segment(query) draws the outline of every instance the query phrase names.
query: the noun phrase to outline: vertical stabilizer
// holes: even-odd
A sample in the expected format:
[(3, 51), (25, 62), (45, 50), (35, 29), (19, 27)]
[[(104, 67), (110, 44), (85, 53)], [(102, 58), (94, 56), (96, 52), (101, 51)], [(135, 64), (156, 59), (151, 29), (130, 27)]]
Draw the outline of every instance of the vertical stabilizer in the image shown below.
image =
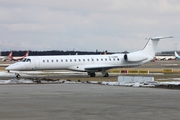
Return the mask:
[(25, 55), (22, 57), (27, 57), (29, 55), (29, 51), (27, 51)]
[(161, 36), (159, 37), (155, 37), (149, 38), (149, 39), (143, 50), (144, 53), (145, 51), (145, 53), (154, 57), (155, 55), (155, 54), (157, 47), (158, 43), (160, 39), (173, 38), (172, 36), (165, 37)]
[(175, 50), (174, 54), (175, 52), (175, 57), (179, 59), (180, 59), (180, 57)]
[(12, 52), (11, 50), (8, 56), (10, 61), (13, 59)]

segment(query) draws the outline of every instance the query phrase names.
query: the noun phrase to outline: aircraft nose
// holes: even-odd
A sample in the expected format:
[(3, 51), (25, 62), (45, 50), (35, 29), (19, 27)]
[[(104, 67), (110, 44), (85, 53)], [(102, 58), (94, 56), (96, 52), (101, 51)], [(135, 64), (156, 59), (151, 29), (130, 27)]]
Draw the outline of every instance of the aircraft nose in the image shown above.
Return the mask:
[(17, 65), (19, 64), (14, 63), (16, 64), (12, 64), (5, 68), (5, 70), (17, 70), (18, 66)]
[(13, 69), (12, 65), (9, 65), (9, 66), (4, 69), (6, 70), (12, 70)]

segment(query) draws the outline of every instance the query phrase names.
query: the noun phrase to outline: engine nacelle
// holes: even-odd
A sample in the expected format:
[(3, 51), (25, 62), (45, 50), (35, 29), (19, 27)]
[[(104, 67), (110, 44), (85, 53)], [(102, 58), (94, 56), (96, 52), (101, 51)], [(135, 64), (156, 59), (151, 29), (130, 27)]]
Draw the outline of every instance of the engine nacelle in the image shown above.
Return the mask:
[(124, 56), (124, 60), (128, 62), (138, 62), (143, 61), (148, 59), (148, 57), (146, 55), (140, 54), (128, 53), (130, 54), (125, 54)]

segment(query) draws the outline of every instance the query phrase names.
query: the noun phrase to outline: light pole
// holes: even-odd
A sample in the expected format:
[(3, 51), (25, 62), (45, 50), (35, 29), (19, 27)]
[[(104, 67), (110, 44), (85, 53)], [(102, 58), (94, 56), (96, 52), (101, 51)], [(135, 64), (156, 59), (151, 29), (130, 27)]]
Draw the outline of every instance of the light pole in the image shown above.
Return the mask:
[(174, 43), (174, 51), (177, 51), (177, 43)]

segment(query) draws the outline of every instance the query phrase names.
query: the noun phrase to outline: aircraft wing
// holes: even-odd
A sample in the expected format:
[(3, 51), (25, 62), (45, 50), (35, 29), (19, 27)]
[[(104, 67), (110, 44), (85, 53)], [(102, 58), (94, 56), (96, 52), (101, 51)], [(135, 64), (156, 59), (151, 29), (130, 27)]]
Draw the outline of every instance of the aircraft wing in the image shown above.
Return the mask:
[(114, 68), (119, 66), (107, 65), (108, 64), (103, 65), (105, 64), (101, 65), (103, 64), (99, 65), (91, 65), (85, 66), (84, 70), (85, 69), (87, 71), (100, 71), (109, 69)]
[(87, 71), (87, 72), (91, 71), (96, 72), (109, 69), (114, 68), (119, 66), (104, 64), (89, 64), (87, 65), (78, 65), (72, 66), (68, 68), (69, 70), (82, 71)]

